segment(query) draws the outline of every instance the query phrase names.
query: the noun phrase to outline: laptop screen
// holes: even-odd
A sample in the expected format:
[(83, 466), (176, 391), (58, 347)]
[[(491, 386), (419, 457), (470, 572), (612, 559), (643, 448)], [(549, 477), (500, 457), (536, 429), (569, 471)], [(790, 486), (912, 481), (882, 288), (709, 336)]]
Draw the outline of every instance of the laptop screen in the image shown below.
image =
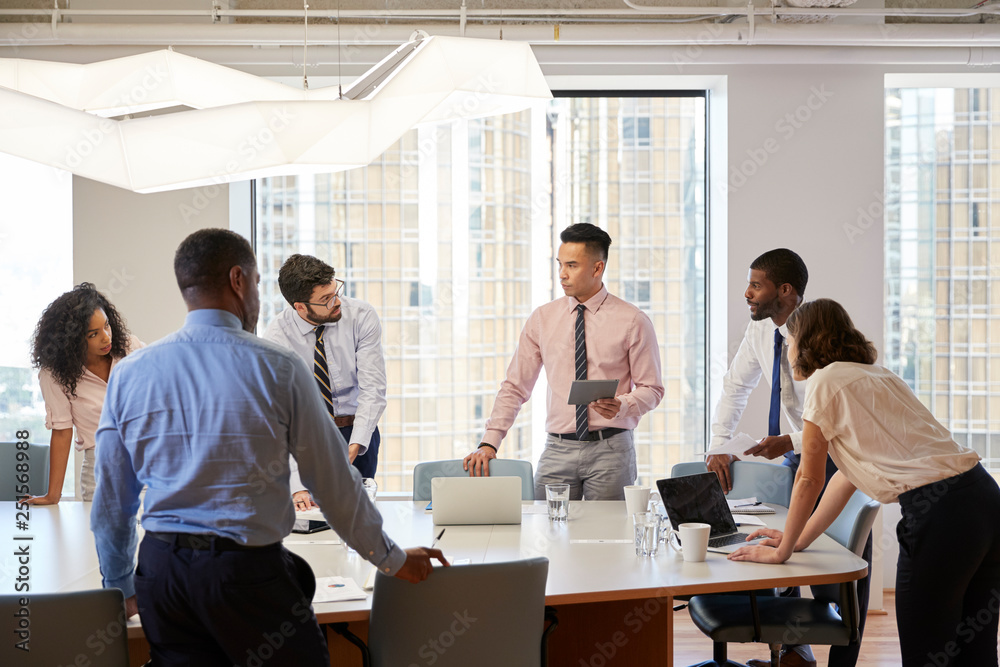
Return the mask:
[(716, 474), (712, 472), (658, 480), (657, 485), (668, 516), (674, 529), (678, 529), (681, 523), (696, 522), (710, 524), (712, 538), (737, 532), (737, 527), (728, 506), (720, 483)]

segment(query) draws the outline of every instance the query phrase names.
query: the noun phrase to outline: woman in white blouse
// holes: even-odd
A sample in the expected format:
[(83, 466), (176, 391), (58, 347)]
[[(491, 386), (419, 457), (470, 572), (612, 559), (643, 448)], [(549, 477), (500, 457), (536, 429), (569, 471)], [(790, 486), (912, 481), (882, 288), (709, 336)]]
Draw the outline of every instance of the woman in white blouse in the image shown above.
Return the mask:
[(76, 430), (75, 448), (84, 452), (81, 480), (83, 500), (91, 501), (94, 490), (94, 456), (95, 436), (111, 371), (117, 361), (144, 344), (129, 334), (124, 320), (109, 301), (91, 283), (83, 283), (54, 300), (43, 313), (36, 327), (32, 342), (32, 363), (39, 369), (39, 381), (46, 409), (46, 427), (52, 431), (50, 442), (48, 489), (46, 495), (28, 498), (28, 503), (42, 505), (59, 503), (75, 426)]
[[(821, 299), (801, 305), (788, 319), (788, 357), (796, 379), (809, 378), (805, 397), (802, 464), (796, 478), (785, 531), (759, 530), (751, 536), (769, 537), (758, 546), (744, 547), (730, 555), (731, 559), (779, 564), (810, 545), (835, 520), (856, 488), (883, 503), (900, 502), (902, 515), (896, 531), (900, 547), (896, 583), (897, 623), (904, 667), (963, 665), (979, 667), (997, 666), (998, 619), (1000, 615), (1000, 487), (979, 462), (978, 453), (958, 444), (917, 398), (902, 379), (877, 364), (875, 347), (856, 329), (846, 311), (836, 301)], [(824, 463), (828, 452), (838, 467), (818, 508), (810, 515), (824, 482)]]

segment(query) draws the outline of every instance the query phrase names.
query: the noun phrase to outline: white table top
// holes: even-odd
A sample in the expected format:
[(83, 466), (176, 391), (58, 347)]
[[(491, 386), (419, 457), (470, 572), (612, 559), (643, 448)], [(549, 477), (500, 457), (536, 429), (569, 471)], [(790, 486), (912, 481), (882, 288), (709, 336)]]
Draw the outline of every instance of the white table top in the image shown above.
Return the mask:
[[(448, 526), (439, 546), (449, 559), (469, 559), (471, 563), (494, 562), (541, 556), (550, 559), (546, 603), (564, 604), (836, 582), (857, 579), (865, 573), (865, 562), (825, 536), (781, 566), (731, 562), (723, 554), (709, 553), (704, 563), (687, 563), (668, 546), (652, 558), (636, 558), (632, 542), (633, 529), (621, 502), (571, 502), (569, 522), (552, 524), (544, 513), (524, 513), (521, 525)], [(19, 565), (14, 555), (15, 545), (31, 544), (30, 592), (58, 592), (100, 587), (101, 580), (89, 522), (89, 503), (65, 502), (57, 506), (31, 508), (28, 530), (17, 530), (14, 502), (2, 502), (0, 508), (0, 594), (14, 594)], [(322, 544), (337, 538), (331, 530), (306, 535), (290, 534), (284, 544), (310, 562), (316, 577), (339, 575), (351, 577), (361, 586), (372, 567), (358, 555), (337, 544)], [(402, 547), (429, 546), (442, 528), (433, 524), (431, 515), (423, 510), (427, 502), (379, 501), (386, 532)], [(325, 622), (367, 619), (371, 597), (362, 601), (316, 604), (317, 615)], [(781, 527), (786, 512), (779, 508), (777, 514), (760, 516), (770, 526)], [(134, 622), (130, 624), (130, 637), (142, 633)], [(577, 540), (610, 540), (604, 543), (581, 542)], [(33, 536), (31, 542), (14, 538)]]

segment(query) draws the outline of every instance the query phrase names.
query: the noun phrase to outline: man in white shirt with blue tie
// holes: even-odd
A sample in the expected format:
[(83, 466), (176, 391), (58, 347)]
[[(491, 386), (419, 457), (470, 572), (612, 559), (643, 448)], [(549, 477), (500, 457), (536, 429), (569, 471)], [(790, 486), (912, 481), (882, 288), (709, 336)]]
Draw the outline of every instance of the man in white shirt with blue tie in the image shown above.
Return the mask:
[[(349, 446), (348, 457), (364, 478), (375, 478), (380, 439), (377, 423), (385, 409), (387, 383), (385, 365), (381, 342), (381, 326), (377, 313), (371, 305), (343, 294), (344, 282), (335, 278), (335, 269), (312, 255), (295, 254), (287, 258), (279, 271), (278, 284), (283, 296), (289, 304), (268, 326), (263, 337), (295, 352), (310, 368), (328, 411)], [(312, 506), (311, 498), (299, 479), (297, 468), (293, 464), (290, 483), (297, 510)]]
[[(784, 456), (783, 464), (797, 471), (800, 462), (806, 381), (795, 381), (787, 357), (787, 319), (802, 302), (808, 278), (806, 265), (798, 254), (788, 249), (774, 249), (762, 254), (751, 263), (744, 295), (752, 317), (739, 348), (723, 380), (723, 392), (713, 417), (711, 447), (719, 446), (731, 438), (741, 418), (750, 394), (764, 376), (771, 388), (769, 411), (768, 435), (743, 454), (771, 459)], [(817, 667), (810, 646), (785, 645), (781, 655), (782, 667)], [(726, 494), (733, 488), (729, 465), (738, 457), (723, 454), (708, 456), (707, 463), (709, 470), (716, 472)], [(860, 642), (831, 648), (829, 667), (850, 667), (856, 664)], [(858, 596), (862, 614), (860, 626), (862, 633), (867, 613), (870, 578), (866, 577), (858, 582)], [(793, 430), (790, 434), (781, 434), (780, 420), (782, 413)], [(826, 474), (827, 483), (837, 469), (828, 456)], [(761, 667), (770, 661), (749, 660), (748, 667)], [(871, 539), (863, 556), (871, 563)], [(799, 589), (793, 589), (792, 594), (797, 596)]]

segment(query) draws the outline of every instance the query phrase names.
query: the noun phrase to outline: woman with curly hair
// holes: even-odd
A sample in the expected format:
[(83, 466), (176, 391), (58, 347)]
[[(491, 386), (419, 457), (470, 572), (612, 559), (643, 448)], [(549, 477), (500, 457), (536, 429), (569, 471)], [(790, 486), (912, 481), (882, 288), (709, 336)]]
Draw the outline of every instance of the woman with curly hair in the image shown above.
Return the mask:
[(39, 369), (39, 381), (46, 408), (46, 427), (52, 430), (49, 458), (49, 483), (46, 495), (28, 498), (27, 503), (42, 505), (59, 503), (75, 426), (76, 430), (75, 448), (84, 452), (81, 480), (83, 500), (91, 501), (94, 490), (94, 456), (95, 436), (111, 371), (116, 363), (131, 351), (144, 345), (128, 332), (124, 320), (110, 302), (90, 283), (85, 282), (59, 297), (46, 308), (37, 324), (32, 341), (32, 363)]
[[(899, 546), (896, 586), (896, 612), (903, 667), (942, 665), (997, 666), (998, 621), (1000, 609), (1000, 490), (973, 450), (959, 445), (899, 377), (875, 363), (876, 349), (854, 325), (841, 305), (827, 298), (801, 305), (788, 319), (788, 357), (796, 379), (809, 379), (805, 396), (802, 463), (795, 482), (784, 532), (770, 529), (756, 531), (749, 537), (768, 536), (759, 546), (744, 547), (730, 555), (730, 559), (782, 564), (796, 551), (804, 550), (832, 524), (857, 488), (882, 503), (900, 502), (902, 518), (896, 529)], [(824, 463), (828, 452), (840, 471), (831, 478), (820, 505), (810, 517), (824, 480)]]

